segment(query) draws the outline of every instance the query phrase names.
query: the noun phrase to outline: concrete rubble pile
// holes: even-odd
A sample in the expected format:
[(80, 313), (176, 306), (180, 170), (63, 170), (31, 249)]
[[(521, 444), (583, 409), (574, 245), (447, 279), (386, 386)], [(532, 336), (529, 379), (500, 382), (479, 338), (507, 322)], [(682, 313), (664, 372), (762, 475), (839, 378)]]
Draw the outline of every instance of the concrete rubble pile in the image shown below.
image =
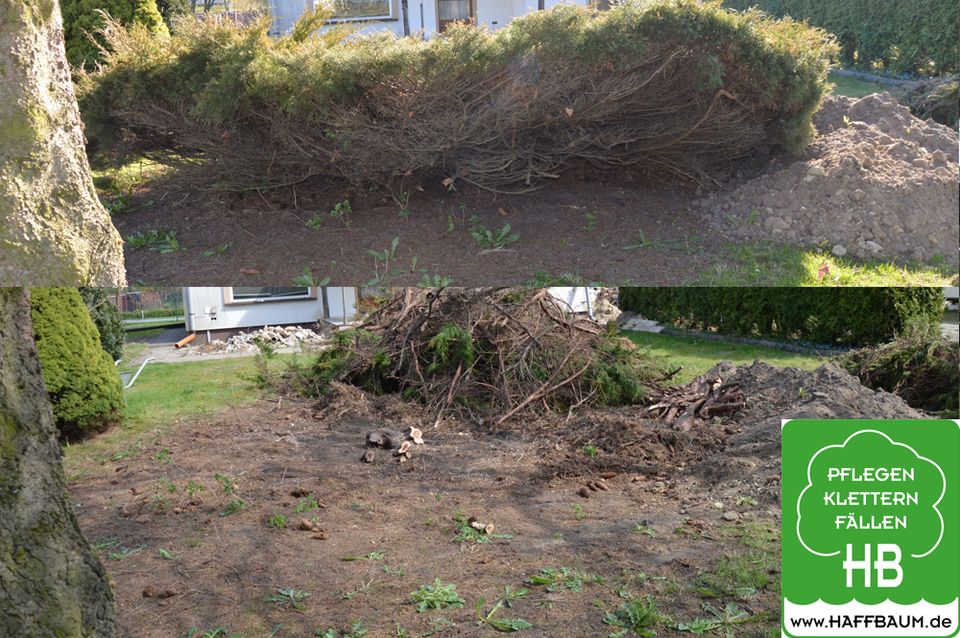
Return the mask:
[(214, 340), (208, 343), (197, 346), (190, 350), (194, 354), (226, 353), (257, 350), (257, 342), (269, 344), (275, 348), (314, 347), (326, 344), (330, 341), (329, 333), (321, 333), (311, 329), (299, 326), (266, 326), (255, 331), (241, 333), (230, 337), (226, 340)]

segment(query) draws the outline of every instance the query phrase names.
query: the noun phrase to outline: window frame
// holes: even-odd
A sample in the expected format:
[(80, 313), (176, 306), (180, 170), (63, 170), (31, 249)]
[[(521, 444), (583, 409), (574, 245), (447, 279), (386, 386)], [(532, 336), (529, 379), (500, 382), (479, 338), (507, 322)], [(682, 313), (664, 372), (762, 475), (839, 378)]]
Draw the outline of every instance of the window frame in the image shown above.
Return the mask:
[(399, 9), (397, 0), (386, 0), (389, 10), (389, 15), (375, 16), (331, 17), (326, 21), (329, 23), (374, 22), (383, 22), (398, 21), (398, 15)]
[(294, 296), (274, 297), (242, 297), (238, 299), (234, 295), (234, 287), (224, 287), (224, 305), (242, 305), (272, 303), (277, 303), (314, 300), (318, 299), (318, 291), (316, 287), (303, 287), (299, 286), (295, 288), (306, 288), (306, 293), (301, 295)]

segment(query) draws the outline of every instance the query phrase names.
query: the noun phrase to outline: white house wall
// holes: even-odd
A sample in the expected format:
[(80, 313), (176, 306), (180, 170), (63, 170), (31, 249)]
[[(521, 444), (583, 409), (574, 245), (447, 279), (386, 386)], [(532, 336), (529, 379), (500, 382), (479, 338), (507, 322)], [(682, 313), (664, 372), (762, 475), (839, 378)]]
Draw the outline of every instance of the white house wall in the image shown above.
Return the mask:
[(357, 315), (356, 302), (357, 304), (357, 289), (352, 287), (324, 287), (327, 309), (326, 316), (328, 321), (337, 324), (347, 323), (355, 319)]
[[(186, 287), (184, 291), (187, 331), (218, 330), (289, 324), (312, 323), (325, 317), (322, 293), (313, 299), (274, 301), (255, 303), (226, 303), (226, 287)], [(330, 307), (329, 320), (335, 323), (342, 323), (352, 320), (355, 314), (356, 294), (355, 288), (325, 288)]]
[(515, 11), (514, 0), (476, 0), (477, 24), (484, 26), (493, 31), (505, 26), (517, 15)]
[[(537, 0), (475, 0), (477, 23), (494, 31), (507, 25), (512, 19), (538, 10)], [(438, 25), (436, 0), (408, 0), (409, 27), (411, 35), (429, 38), (437, 34)], [(313, 0), (270, 0), (270, 7), (274, 17), (271, 34), (277, 36), (289, 33), (297, 19), (309, 8), (313, 6)], [(380, 21), (359, 21), (351, 23), (361, 35), (385, 31), (389, 31), (398, 36), (403, 36), (403, 24), (400, 5), (400, 0), (397, 0), (397, 19)], [(589, 0), (545, 0), (544, 7), (548, 9), (559, 4), (572, 4), (588, 6)]]

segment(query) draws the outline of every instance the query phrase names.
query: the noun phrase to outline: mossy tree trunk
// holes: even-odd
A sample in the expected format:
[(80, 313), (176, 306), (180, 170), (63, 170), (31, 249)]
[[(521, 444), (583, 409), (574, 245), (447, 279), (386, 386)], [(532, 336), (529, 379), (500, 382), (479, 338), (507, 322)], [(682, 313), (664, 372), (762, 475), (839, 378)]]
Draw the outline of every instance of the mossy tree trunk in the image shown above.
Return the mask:
[(106, 572), (95, 553), (81, 533), (68, 501), (59, 445), (34, 343), (29, 299), (25, 289), (0, 288), (0, 636), (114, 637), (115, 621), (113, 595)]
[(95, 193), (84, 148), (83, 132), (64, 47), (62, 20), (56, 0), (0, 0), (0, 179), (0, 285), (122, 285), (124, 281), (122, 241)]

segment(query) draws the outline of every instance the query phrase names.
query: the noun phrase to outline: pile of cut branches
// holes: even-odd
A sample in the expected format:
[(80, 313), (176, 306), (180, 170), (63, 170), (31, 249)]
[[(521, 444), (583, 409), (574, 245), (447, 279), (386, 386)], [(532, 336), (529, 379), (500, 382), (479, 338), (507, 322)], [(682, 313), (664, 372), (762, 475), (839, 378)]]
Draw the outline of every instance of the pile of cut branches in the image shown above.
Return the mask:
[(558, 412), (568, 414), (584, 405), (627, 405), (643, 401), (650, 392), (663, 392), (657, 380), (665, 378), (661, 367), (624, 338), (590, 320), (574, 315), (545, 290), (440, 288), (434, 289), (405, 289), (383, 303), (359, 328), (340, 332), (335, 346), (320, 353), (308, 376), (315, 394), (325, 394), (334, 383), (343, 382), (377, 393), (397, 392), (409, 399), (420, 400), (438, 424), (444, 415), (457, 414), (488, 424), (493, 430), (516, 417)]
[(939, 326), (917, 325), (911, 327), (904, 335), (887, 344), (855, 350), (840, 357), (838, 361), (847, 371), (858, 377), (863, 385), (873, 389), (882, 389), (900, 396), (912, 407), (939, 414), (951, 418), (957, 418), (960, 404), (960, 344), (941, 335)]
[(646, 409), (649, 413), (663, 419), (680, 431), (686, 431), (694, 427), (703, 425), (704, 420), (720, 414), (728, 414), (739, 410), (745, 406), (744, 396), (738, 382), (725, 382), (719, 376), (709, 377), (701, 375), (685, 386), (667, 388), (652, 397), (655, 402)]
[(184, 166), (201, 166), (198, 175), (222, 188), (242, 190), (293, 185), (312, 177), (347, 180), (358, 186), (377, 185), (396, 193), (429, 178), (454, 189), (465, 183), (493, 191), (514, 193), (535, 190), (573, 164), (588, 163), (597, 167), (631, 165), (701, 181), (762, 147), (781, 146), (798, 153), (812, 137), (811, 117), (827, 90), (826, 74), (835, 45), (826, 33), (789, 19), (774, 20), (756, 12), (730, 13), (714, 2), (686, 0), (620, 2), (603, 13), (566, 5), (520, 17), (496, 32), (460, 24), (427, 41), (382, 34), (347, 38), (342, 28), (311, 35), (323, 22), (310, 13), (287, 38), (266, 37), (267, 22), (248, 27), (185, 20), (173, 36), (160, 38), (139, 29), (110, 28), (108, 36), (110, 52), (101, 71), (81, 77), (81, 103), (88, 134), (95, 140), (122, 133), (139, 142), (138, 150)]

